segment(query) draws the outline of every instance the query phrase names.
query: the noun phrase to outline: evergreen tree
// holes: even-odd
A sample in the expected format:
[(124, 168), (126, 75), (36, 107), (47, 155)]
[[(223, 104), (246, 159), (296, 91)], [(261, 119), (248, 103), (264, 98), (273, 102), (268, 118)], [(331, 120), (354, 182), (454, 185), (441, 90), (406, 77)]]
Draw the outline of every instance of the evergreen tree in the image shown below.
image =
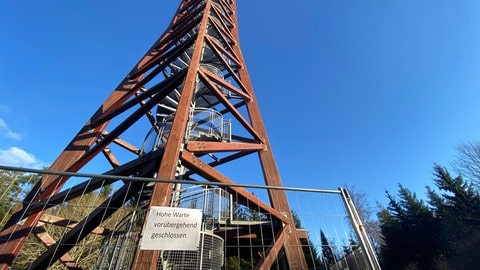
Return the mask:
[(434, 171), (434, 183), (436, 188), (427, 187), (428, 204), (416, 197), (411, 191), (400, 185), (396, 198), (387, 192), (389, 206), (378, 213), (382, 231), (385, 239), (385, 244), (382, 248), (381, 255), (382, 266), (387, 269), (476, 269), (478, 264), (476, 260), (480, 254), (480, 195), (472, 182), (466, 182), (459, 176), (453, 179), (446, 170), (435, 164)]
[(473, 182), (465, 182), (461, 176), (452, 178), (446, 170), (437, 165), (434, 167), (434, 183), (442, 193), (438, 194), (428, 187), (428, 194), (430, 202), (441, 225), (441, 230), (438, 237), (443, 248), (446, 254), (446, 264), (459, 268), (467, 269), (476, 265), (477, 259), (480, 255), (480, 195)]
[(399, 184), (398, 199), (387, 192), (387, 197), (390, 201), (387, 210), (381, 212), (379, 217), (383, 234), (385, 239), (386, 245), (382, 251), (382, 261), (385, 268), (390, 269), (403, 269), (409, 267), (417, 267), (421, 269), (432, 269), (438, 253), (438, 249), (435, 238), (435, 220), (433, 215), (428, 206), (413, 193)]
[(327, 267), (332, 265), (335, 264), (336, 261), (335, 256), (333, 249), (323, 231), (321, 231), (321, 236), (322, 254), (324, 263), (328, 266)]
[[(307, 262), (308, 269), (323, 269), (322, 266), (322, 262), (317, 250), (317, 249), (312, 241), (311, 241), (309, 237), (308, 239), (301, 239), (302, 248)], [(292, 215), (294, 222), (296, 228), (298, 229), (302, 228), (301, 221), (296, 212), (292, 211)]]
[(16, 205), (22, 200), (25, 195), (25, 190), (30, 189), (29, 185), (36, 183), (40, 177), (38, 175), (22, 173), (22, 172), (9, 171), (5, 170), (0, 170), (0, 228), (2, 228), (8, 219), (15, 209)]

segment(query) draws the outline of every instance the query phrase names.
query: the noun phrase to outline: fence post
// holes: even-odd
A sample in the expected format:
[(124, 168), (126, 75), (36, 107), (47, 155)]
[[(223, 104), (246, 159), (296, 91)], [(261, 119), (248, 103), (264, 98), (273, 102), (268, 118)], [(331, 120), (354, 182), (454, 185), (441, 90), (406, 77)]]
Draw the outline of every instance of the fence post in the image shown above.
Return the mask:
[(366, 231), (363, 223), (347, 190), (343, 188), (339, 188), (342, 200), (348, 213), (348, 215), (352, 223), (353, 228), (358, 238), (367, 258), (368, 263), (373, 270), (380, 270), (381, 268), (374, 250), (371, 244)]

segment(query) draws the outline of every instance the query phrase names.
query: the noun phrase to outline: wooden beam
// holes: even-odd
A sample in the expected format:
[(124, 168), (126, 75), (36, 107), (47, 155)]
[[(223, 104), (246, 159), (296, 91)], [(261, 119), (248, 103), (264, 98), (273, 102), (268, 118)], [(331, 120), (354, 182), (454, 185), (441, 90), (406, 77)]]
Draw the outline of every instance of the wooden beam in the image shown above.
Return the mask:
[[(218, 171), (201, 160), (192, 153), (184, 150), (181, 155), (181, 159), (185, 166), (196, 172), (196, 173), (210, 181), (216, 182), (227, 183), (234, 183), (234, 182)], [(269, 213), (273, 216), (285, 222), (287, 220), (285, 216), (275, 209), (269, 206), (257, 197), (243, 188), (234, 186), (227, 186), (226, 189), (244, 198), (248, 201), (251, 206), (257, 207), (266, 213)]]
[(280, 251), (285, 242), (287, 232), (290, 228), (288, 224), (287, 226), (283, 227), (277, 236), (272, 246), (270, 246), (267, 250), (265, 254), (266, 256), (261, 259), (257, 264), (255, 269), (260, 270), (269, 270), (277, 258)]
[(186, 149), (191, 152), (198, 153), (217, 152), (240, 151), (260, 151), (265, 149), (265, 145), (256, 143), (239, 143), (229, 142), (231, 143), (223, 142), (199, 141), (189, 141), (187, 144)]
[[(39, 221), (42, 222), (59, 226), (72, 229), (73, 228), (79, 223), (78, 221), (67, 219), (52, 215), (48, 214), (44, 214), (40, 219)], [(103, 227), (95, 227), (90, 233), (104, 236), (111, 232), (111, 230)]]
[[(54, 244), (55, 244), (56, 241), (50, 236), (42, 226), (38, 226), (33, 229), (33, 231), (34, 235), (47, 247), (49, 247)], [(71, 270), (75, 270), (86, 269), (82, 267), (67, 253), (66, 253), (60, 257), (59, 260), (67, 269)]]
[[(206, 1), (204, 8), (194, 9), (194, 13), (204, 12), (200, 17), (202, 18), (198, 27), (198, 33), (195, 40), (195, 45), (192, 53), (191, 60), (186, 73), (181, 94), (168, 138), (165, 144), (165, 148), (162, 160), (161, 160), (157, 174), (157, 178), (162, 179), (175, 179), (175, 174), (178, 163), (180, 153), (183, 146), (187, 124), (189, 117), (191, 103), (193, 98), (198, 78), (198, 72), (203, 51), (203, 45), (207, 29), (208, 15), (212, 6), (210, 1)], [(157, 269), (157, 264), (160, 252), (157, 250), (142, 250), (138, 249), (133, 264), (132, 269), (139, 270), (153, 270)], [(149, 207), (154, 206), (169, 206), (173, 183), (155, 183), (153, 189)]]

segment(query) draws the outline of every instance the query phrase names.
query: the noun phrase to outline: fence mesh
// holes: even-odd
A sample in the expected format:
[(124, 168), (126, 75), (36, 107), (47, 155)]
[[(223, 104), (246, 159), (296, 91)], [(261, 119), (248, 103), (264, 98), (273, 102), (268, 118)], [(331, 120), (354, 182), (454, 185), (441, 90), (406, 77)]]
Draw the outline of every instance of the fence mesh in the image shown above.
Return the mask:
[[(24, 217), (14, 215), (19, 206), (29, 207), (30, 211), (43, 211), (36, 225), (31, 228), (22, 249), (13, 262), (12, 269), (32, 269), (48, 262), (49, 269), (130, 269), (137, 256), (154, 179), (150, 181), (136, 178), (111, 180), (102, 175), (94, 176), (71, 175), (69, 180), (74, 182), (70, 188), (64, 188), (57, 194), (39, 201), (29, 202), (27, 195), (44, 173), (0, 169), (0, 207), (1, 227), (5, 226), (8, 220), (14, 220), (16, 226), (25, 222)], [(263, 259), (275, 243), (284, 224), (276, 218), (267, 213), (263, 213), (261, 207), (252, 204), (215, 183), (175, 184), (170, 207), (201, 209), (203, 215), (200, 241), (197, 250), (164, 250), (159, 253), (157, 260), (158, 269), (252, 269)], [(358, 234), (339, 191), (284, 188), (293, 213), (282, 213), (286, 215), (293, 215), (300, 241), (309, 269), (368, 269), (372, 268)], [(265, 189), (272, 188), (265, 186), (244, 186), (248, 191), (267, 201)], [(288, 269), (282, 250), (273, 264), (272, 269)], [(2, 234), (1, 242), (21, 241), (13, 235)]]

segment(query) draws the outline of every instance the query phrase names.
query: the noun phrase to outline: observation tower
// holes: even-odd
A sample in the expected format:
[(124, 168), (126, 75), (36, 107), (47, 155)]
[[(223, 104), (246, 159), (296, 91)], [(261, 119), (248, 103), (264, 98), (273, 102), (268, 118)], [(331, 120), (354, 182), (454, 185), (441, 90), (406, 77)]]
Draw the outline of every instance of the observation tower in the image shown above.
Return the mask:
[[(269, 142), (239, 43), (236, 0), (183, 0), (165, 32), (153, 45), (88, 120), (48, 170), (71, 174), (45, 174), (24, 198), (22, 203), (0, 232), (0, 269), (9, 269), (33, 237), (43, 246), (30, 263), (31, 269), (47, 269), (56, 263), (70, 269), (191, 269), (204, 268), (219, 269), (225, 262), (226, 253), (249, 257), (256, 269), (268, 269), (281, 263), (291, 269), (307, 269), (306, 260), (285, 192), (280, 189), (269, 189), (267, 195), (262, 198), (237, 185), (236, 172), (250, 170), (244, 158), (253, 158), (261, 170), (256, 179), (264, 179), (263, 183), (247, 183), (281, 187), (282, 183)], [(143, 250), (139, 245), (146, 214), (153, 206), (199, 208), (203, 212), (201, 241), (198, 251), (189, 251), (203, 256), (201, 262), (194, 258), (190, 267), (184, 265), (189, 254), (185, 251)], [(86, 265), (69, 253), (80, 246), (88, 246), (97, 258), (93, 265)], [(71, 211), (58, 211), (93, 194), (96, 198), (73, 218)], [(262, 247), (246, 255), (240, 248), (232, 248), (231, 241), (239, 243), (247, 238), (251, 246)], [(242, 220), (234, 213), (239, 209), (262, 214), (258, 220)], [(90, 177), (79, 178), (74, 174), (85, 168), (103, 168)], [(51, 225), (62, 226), (66, 230), (51, 232), (45, 228)], [(195, 182), (210, 184), (196, 188)], [(98, 240), (85, 243), (94, 236)]]

